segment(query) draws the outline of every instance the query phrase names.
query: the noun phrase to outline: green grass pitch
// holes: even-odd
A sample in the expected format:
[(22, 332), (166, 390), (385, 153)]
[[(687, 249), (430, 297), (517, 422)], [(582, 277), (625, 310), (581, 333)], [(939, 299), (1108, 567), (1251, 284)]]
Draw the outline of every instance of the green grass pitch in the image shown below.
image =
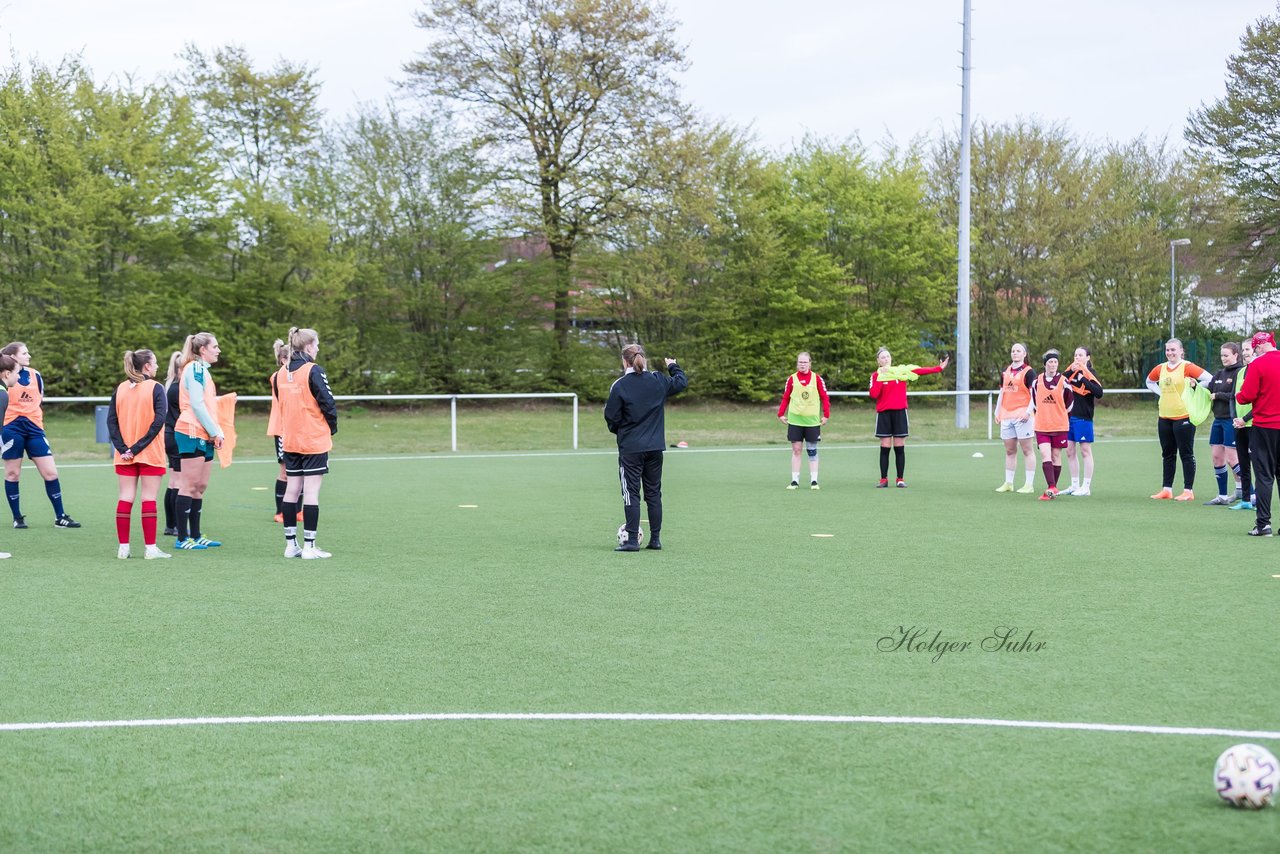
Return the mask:
[[(67, 461), (61, 470), (68, 511), (86, 524), (81, 531), (57, 531), (33, 469), (24, 471), (23, 505), (32, 529), (0, 532), (0, 548), (15, 554), (0, 566), (0, 723), (233, 716), (541, 712), (916, 716), (1280, 730), (1276, 653), (1280, 541), (1245, 538), (1252, 514), (1151, 500), (1160, 466), (1154, 440), (1099, 442), (1094, 496), (1050, 501), (994, 493), (1004, 466), (995, 442), (908, 446), (908, 490), (875, 490), (876, 450), (868, 445), (823, 448), (821, 492), (785, 490), (790, 458), (785, 446), (668, 451), (663, 552), (613, 553), (620, 516), (615, 458), (606, 451), (377, 457), (341, 444), (322, 494), (321, 545), (335, 554), (329, 561), (286, 560), (270, 513), (274, 464), (248, 459), (212, 476), (203, 527), (226, 546), (158, 561), (114, 559), (114, 477), (109, 468)], [(1210, 780), (1214, 758), (1241, 737), (934, 725), (776, 721), (452, 720), (0, 731), (0, 851), (300, 850), (807, 851), (851, 850), (1274, 851), (1280, 834), (1277, 810), (1246, 814), (1219, 803)], [(884, 648), (901, 626), (974, 646), (937, 653)], [(977, 645), (1003, 625), (1043, 646), (989, 653)], [(1212, 472), (1201, 441), (1200, 500), (1211, 497)]]

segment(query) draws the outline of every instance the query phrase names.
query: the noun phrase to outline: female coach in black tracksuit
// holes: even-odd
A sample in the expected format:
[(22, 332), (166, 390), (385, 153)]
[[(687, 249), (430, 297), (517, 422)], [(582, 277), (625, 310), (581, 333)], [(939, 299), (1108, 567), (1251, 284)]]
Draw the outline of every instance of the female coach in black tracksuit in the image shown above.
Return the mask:
[(687, 388), (687, 377), (674, 359), (664, 359), (670, 377), (657, 372), (647, 372), (645, 355), (641, 345), (631, 344), (622, 349), (624, 375), (613, 383), (603, 412), (609, 431), (616, 434), (619, 453), (619, 469), (628, 542), (617, 547), (616, 551), (636, 551), (640, 549), (638, 536), (640, 516), (639, 498), (642, 485), (650, 526), (649, 549), (662, 549), (660, 535), (662, 524), (661, 483), (664, 450), (666, 446), (664, 426), (664, 406), (667, 398)]

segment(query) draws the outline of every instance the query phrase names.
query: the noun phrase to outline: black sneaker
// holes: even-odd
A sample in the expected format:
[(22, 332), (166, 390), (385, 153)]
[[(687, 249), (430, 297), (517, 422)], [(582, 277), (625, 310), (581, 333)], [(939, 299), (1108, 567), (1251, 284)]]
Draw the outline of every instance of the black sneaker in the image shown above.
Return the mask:
[(629, 542), (625, 544), (617, 546), (614, 550), (617, 552), (638, 552), (641, 548), (638, 543)]
[(25, 517), (20, 516), (13, 520), (13, 529), (27, 529), (27, 525), (25, 522)]
[(1248, 536), (1261, 537), (1269, 537), (1273, 536), (1271, 525), (1263, 525), (1261, 526), (1255, 525), (1255, 527), (1248, 532)]
[(176, 537), (178, 533), (176, 527), (166, 527), (163, 532), (163, 536), (168, 537)]
[(65, 528), (80, 528), (81, 524), (77, 522), (67, 515), (64, 515), (55, 520), (54, 527)]
[(644, 548), (652, 550), (661, 550), (662, 546), (661, 541), (656, 537), (651, 537)]

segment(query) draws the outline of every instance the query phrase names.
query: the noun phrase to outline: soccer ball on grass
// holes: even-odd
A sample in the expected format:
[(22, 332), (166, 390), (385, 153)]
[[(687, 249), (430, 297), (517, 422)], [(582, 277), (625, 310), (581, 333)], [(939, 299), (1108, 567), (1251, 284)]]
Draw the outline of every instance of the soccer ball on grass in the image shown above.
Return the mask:
[(1214, 770), (1214, 783), (1220, 797), (1234, 806), (1250, 809), (1260, 809), (1273, 803), (1280, 784), (1280, 763), (1272, 753), (1260, 745), (1246, 743), (1233, 746), (1224, 751), (1217, 759)]
[[(628, 534), (624, 523), (617, 529), (617, 540), (619, 546), (627, 545), (628, 540)], [(642, 545), (644, 541), (644, 530), (641, 525), (638, 529), (637, 543)]]

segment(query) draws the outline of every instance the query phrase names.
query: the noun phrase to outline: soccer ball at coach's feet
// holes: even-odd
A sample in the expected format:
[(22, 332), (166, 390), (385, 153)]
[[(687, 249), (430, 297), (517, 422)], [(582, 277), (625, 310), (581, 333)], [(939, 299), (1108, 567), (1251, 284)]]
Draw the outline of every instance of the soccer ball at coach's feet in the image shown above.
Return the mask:
[[(620, 525), (617, 531), (617, 540), (619, 549), (623, 549), (629, 545), (629, 536), (624, 523)], [(637, 550), (643, 544), (645, 535), (643, 527), (639, 526), (635, 544)]]

